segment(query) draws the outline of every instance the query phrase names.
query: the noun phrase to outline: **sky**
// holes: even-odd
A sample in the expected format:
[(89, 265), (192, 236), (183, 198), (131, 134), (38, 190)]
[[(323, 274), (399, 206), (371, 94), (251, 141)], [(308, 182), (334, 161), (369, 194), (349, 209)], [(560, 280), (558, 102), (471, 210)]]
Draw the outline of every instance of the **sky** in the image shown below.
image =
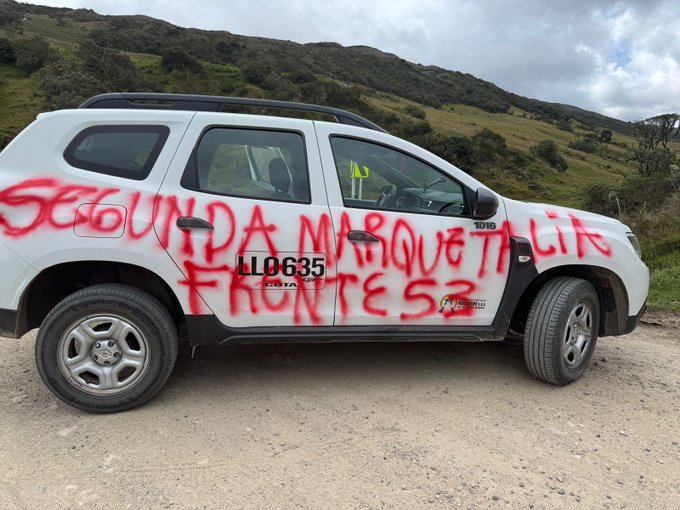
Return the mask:
[(464, 72), (494, 83), (506, 90), (531, 98), (570, 104), (625, 120), (636, 120), (663, 113), (680, 112), (680, 2), (676, 0), (516, 0), (511, 2), (500, 0), (300, 0), (39, 0), (31, 3), (74, 8), (86, 7), (102, 14), (143, 14), (168, 21), (178, 26), (227, 31), (238, 34), (283, 39), (301, 43), (331, 41), (347, 46), (366, 45), (397, 55), (409, 61)]

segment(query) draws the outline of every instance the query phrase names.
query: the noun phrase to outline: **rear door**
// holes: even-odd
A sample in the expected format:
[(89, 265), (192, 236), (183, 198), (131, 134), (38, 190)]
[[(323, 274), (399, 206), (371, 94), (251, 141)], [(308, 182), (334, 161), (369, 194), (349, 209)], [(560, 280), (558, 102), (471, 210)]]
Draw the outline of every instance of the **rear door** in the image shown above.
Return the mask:
[(417, 147), (385, 134), (341, 125), (317, 122), (316, 127), (327, 185), (330, 208), (337, 237), (338, 272), (336, 325), (441, 325), (482, 326), (491, 324), (499, 307), (509, 269), (509, 240), (504, 208), (500, 207), (496, 215), (483, 221), (471, 218), (472, 200), (478, 184), (459, 170)]
[(335, 293), (335, 245), (315, 134), (312, 121), (225, 114), (197, 113), (182, 142), (156, 202), (154, 225), (159, 238), (186, 277), (180, 283), (185, 290), (192, 314), (215, 314), (225, 325), (233, 327), (310, 325), (330, 325), (333, 321)]

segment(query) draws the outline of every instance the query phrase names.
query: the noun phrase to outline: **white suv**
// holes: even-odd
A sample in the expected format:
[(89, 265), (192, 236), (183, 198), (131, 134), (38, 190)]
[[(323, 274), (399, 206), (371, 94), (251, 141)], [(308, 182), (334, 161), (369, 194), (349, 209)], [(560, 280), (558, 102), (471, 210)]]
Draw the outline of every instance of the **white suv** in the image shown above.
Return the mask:
[[(263, 342), (318, 342), (364, 340), (432, 341), (502, 341), (510, 328), (523, 334), (526, 363), (533, 376), (559, 386), (576, 380), (588, 365), (598, 337), (632, 332), (645, 308), (649, 276), (630, 228), (614, 219), (557, 206), (527, 203), (503, 198), (451, 164), (349, 112), (320, 106), (264, 100), (163, 94), (108, 94), (90, 99), (78, 109), (42, 114), (0, 153), (0, 335), (18, 337), (39, 326), (36, 348), (37, 367), (46, 385), (62, 400), (79, 408), (97, 412), (121, 411), (140, 405), (160, 390), (171, 372), (178, 351), (178, 334), (187, 335), (193, 346)], [(334, 116), (336, 122), (221, 112), (224, 105), (275, 108)]]

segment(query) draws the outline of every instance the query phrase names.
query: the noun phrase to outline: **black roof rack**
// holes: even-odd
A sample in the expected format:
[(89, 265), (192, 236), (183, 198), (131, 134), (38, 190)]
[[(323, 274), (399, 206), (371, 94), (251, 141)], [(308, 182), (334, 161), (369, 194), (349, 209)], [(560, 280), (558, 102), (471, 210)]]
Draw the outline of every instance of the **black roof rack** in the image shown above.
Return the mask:
[(80, 108), (150, 109), (156, 109), (221, 112), (223, 105), (268, 108), (310, 112), (328, 115), (334, 117), (338, 123), (362, 127), (376, 131), (387, 132), (381, 127), (362, 117), (353, 113), (340, 109), (324, 106), (302, 103), (275, 100), (184, 94), (148, 93), (108, 93), (92, 97), (81, 104)]

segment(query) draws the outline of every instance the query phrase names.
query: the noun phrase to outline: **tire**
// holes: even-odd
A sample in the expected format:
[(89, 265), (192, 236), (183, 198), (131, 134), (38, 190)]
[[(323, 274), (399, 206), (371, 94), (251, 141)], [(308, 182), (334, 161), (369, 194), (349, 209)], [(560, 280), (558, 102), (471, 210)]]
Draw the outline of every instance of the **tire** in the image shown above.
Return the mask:
[(41, 377), (47, 386), (58, 398), (77, 408), (96, 413), (120, 412), (140, 406), (151, 398), (163, 387), (171, 372), (177, 357), (178, 343), (176, 327), (168, 311), (151, 295), (127, 286), (110, 284), (89, 287), (70, 295), (55, 306), (43, 321), (38, 333), (36, 345), (36, 364)]
[(540, 289), (529, 311), (524, 336), (524, 354), (526, 364), (530, 372), (535, 378), (557, 385), (568, 385), (580, 377), (589, 363), (595, 349), (600, 321), (600, 307), (597, 293), (590, 283), (581, 279), (569, 277), (557, 277), (549, 281)]

